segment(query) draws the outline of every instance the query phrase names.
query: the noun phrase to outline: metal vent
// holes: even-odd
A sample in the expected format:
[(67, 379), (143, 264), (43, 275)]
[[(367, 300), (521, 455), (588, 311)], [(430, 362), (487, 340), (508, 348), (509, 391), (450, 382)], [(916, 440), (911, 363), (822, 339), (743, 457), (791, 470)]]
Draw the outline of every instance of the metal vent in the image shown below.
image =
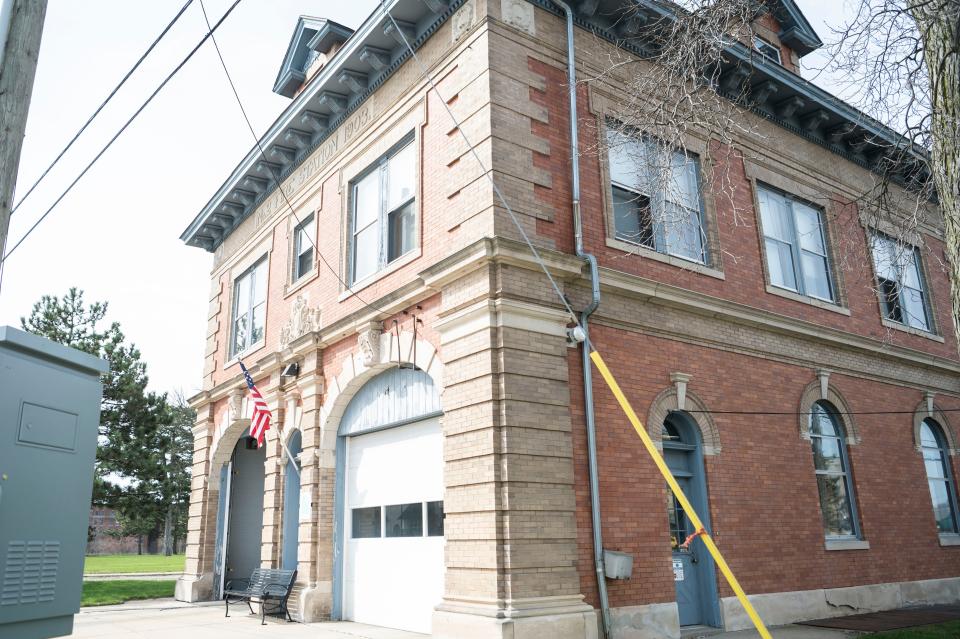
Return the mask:
[(0, 592), (0, 606), (49, 602), (54, 600), (59, 562), (60, 541), (10, 541), (7, 550), (7, 560), (4, 569), (2, 588)]

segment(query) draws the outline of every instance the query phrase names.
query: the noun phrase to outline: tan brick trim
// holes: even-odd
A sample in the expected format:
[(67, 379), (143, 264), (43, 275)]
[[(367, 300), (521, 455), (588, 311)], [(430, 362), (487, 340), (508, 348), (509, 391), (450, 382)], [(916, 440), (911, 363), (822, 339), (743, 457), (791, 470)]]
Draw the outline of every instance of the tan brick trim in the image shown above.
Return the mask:
[(829, 402), (840, 414), (835, 416), (841, 423), (845, 432), (845, 442), (850, 446), (859, 444), (861, 440), (860, 431), (851, 407), (835, 385), (826, 382), (826, 393), (824, 394), (824, 382), (820, 379), (816, 379), (805, 387), (800, 397), (798, 415), (798, 429), (800, 437), (806, 440), (810, 440), (810, 413), (815, 402), (822, 400)]
[[(902, 347), (880, 342), (874, 339), (826, 327), (791, 317), (717, 298), (607, 268), (600, 267), (601, 285), (612, 292), (647, 300), (656, 299), (662, 303), (682, 308), (690, 312), (740, 324), (744, 324), (827, 344), (836, 348), (865, 351), (876, 357), (893, 359), (915, 366), (937, 369), (948, 375), (960, 375), (960, 362)], [(604, 308), (602, 304), (598, 313), (602, 317)]]
[(959, 453), (956, 433), (946, 414), (933, 402), (933, 411), (928, 411), (929, 407), (925, 396), (920, 402), (915, 409), (913, 416), (913, 437), (916, 450), (920, 452), (921, 448), (920, 427), (925, 419), (930, 418), (939, 425), (947, 440), (947, 446), (949, 455), (953, 456)]
[(680, 412), (699, 428), (704, 455), (718, 455), (721, 451), (720, 434), (715, 422), (705, 402), (687, 388), (685, 396), (685, 410), (679, 410), (678, 405), (678, 396), (677, 389), (672, 386), (661, 391), (652, 402), (648, 414), (646, 427), (650, 436), (657, 448), (662, 450), (661, 430), (666, 417), (672, 412)]

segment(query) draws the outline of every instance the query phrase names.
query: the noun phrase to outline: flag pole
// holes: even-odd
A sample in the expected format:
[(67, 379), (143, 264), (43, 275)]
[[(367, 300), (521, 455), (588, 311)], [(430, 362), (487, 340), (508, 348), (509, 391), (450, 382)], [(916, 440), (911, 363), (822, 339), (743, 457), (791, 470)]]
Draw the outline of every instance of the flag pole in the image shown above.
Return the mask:
[[(284, 439), (282, 427), (279, 422), (276, 422), (277, 428), (278, 439), (284, 452), (286, 453), (287, 459), (293, 462), (292, 466), (299, 479), (301, 476), (300, 470), (297, 466), (296, 460), (290, 451)], [(240, 359), (239, 364), (245, 376), (249, 376), (248, 370)], [(252, 381), (248, 383), (252, 385)], [(272, 412), (271, 414), (271, 422), (272, 420)]]

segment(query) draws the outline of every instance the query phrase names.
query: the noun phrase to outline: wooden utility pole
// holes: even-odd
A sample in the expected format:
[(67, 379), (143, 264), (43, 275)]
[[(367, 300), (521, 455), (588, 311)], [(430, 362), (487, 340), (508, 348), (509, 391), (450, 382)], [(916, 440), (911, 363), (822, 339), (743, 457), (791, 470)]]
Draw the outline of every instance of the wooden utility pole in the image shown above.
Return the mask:
[[(0, 24), (0, 44), (3, 48), (0, 54), (0, 255), (5, 254), (11, 208), (29, 107), (36, 69), (44, 20), (47, 6), (47, 0), (0, 0), (0, 23), (7, 19), (7, 24)], [(6, 33), (5, 44), (2, 37)]]

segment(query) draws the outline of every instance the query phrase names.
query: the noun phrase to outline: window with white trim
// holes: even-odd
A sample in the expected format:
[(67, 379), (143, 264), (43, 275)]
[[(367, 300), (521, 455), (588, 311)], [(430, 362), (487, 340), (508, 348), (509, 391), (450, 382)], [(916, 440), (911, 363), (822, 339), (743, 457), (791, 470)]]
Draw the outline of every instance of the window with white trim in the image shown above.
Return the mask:
[(234, 286), (232, 319), (231, 358), (263, 340), (264, 335), (267, 289), (268, 262), (266, 255), (235, 280)]
[(831, 273), (822, 211), (802, 201), (765, 186), (758, 185), (758, 199), (763, 230), (766, 258), (771, 285), (803, 295), (833, 302), (837, 300)]
[(764, 57), (769, 59), (779, 64), (782, 64), (781, 52), (779, 48), (773, 44), (758, 36), (754, 36), (753, 41), (754, 49)]
[(396, 148), (380, 158), (351, 184), (350, 283), (360, 281), (375, 273), (415, 248), (415, 227), (416, 159), (414, 142), (411, 135)]
[(294, 236), (292, 282), (296, 281), (313, 270), (314, 266), (314, 242), (315, 232), (314, 215), (311, 214), (300, 222), (294, 229)]
[(658, 252), (703, 264), (707, 263), (707, 247), (700, 190), (699, 160), (696, 155), (679, 150), (666, 148), (652, 140), (639, 135), (627, 135), (616, 129), (615, 123), (607, 129), (608, 155), (614, 218), (614, 234), (616, 239), (652, 249)]
[(885, 235), (874, 233), (871, 237), (871, 247), (883, 315), (889, 320), (925, 331), (931, 331), (927, 296), (921, 273), (920, 257), (919, 250), (915, 247), (895, 240)]
[(825, 536), (829, 539), (860, 539), (860, 534), (844, 429), (833, 407), (821, 400), (811, 405), (809, 433), (811, 439), (818, 490)]
[(956, 493), (947, 453), (946, 439), (939, 424), (928, 418), (920, 424), (920, 445), (926, 472), (936, 525), (940, 534), (955, 534), (959, 532), (956, 505)]

